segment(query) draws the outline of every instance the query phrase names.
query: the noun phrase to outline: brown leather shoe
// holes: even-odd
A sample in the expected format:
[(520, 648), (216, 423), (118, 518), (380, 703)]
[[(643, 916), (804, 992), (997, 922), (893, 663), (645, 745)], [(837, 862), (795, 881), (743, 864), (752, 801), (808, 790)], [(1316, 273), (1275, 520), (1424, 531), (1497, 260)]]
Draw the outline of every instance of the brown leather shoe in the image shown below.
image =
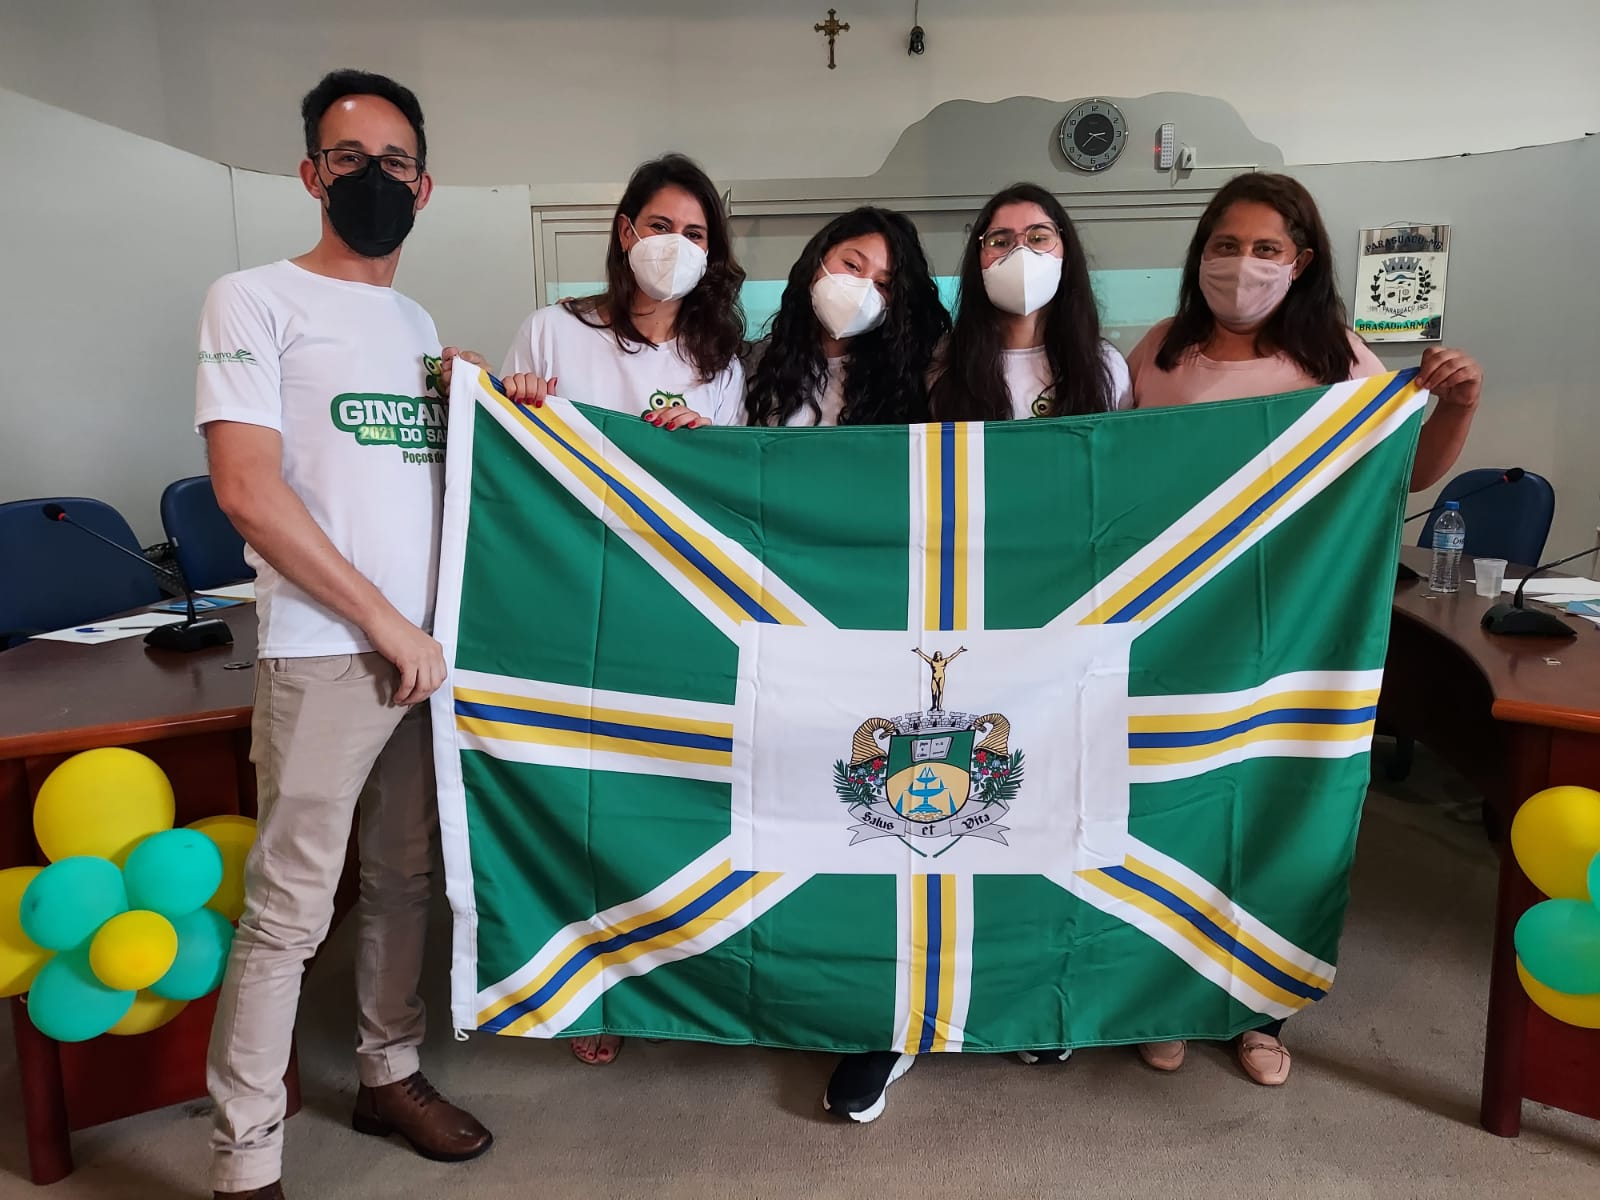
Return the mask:
[(401, 1081), (375, 1088), (359, 1087), (351, 1126), (358, 1132), (381, 1137), (398, 1134), (408, 1142), (418, 1154), (433, 1161), (456, 1162), (473, 1159), (485, 1152), (493, 1144), (493, 1135), (467, 1112), (444, 1099), (420, 1071)]
[(245, 1191), (213, 1191), (213, 1200), (287, 1200), (280, 1181), (266, 1186)]

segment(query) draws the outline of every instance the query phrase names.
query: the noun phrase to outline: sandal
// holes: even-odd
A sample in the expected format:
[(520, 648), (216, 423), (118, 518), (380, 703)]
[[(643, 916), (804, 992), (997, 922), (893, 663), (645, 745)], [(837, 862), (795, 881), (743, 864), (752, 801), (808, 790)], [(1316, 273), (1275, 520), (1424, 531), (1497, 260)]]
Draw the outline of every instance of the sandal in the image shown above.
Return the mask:
[(570, 1045), (575, 1058), (586, 1065), (601, 1066), (608, 1065), (615, 1061), (620, 1052), (623, 1042), (622, 1037), (606, 1034), (596, 1034), (572, 1039)]

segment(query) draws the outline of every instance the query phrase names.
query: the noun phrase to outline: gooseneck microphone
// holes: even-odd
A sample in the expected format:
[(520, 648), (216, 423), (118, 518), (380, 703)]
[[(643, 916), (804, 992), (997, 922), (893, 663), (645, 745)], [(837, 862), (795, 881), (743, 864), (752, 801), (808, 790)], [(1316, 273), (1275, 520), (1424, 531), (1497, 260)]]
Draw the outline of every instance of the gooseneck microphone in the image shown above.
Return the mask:
[[(1504, 484), (1513, 484), (1521, 480), (1526, 474), (1525, 468), (1514, 467), (1507, 470), (1495, 479), (1452, 498), (1458, 501), (1463, 500)], [(1406, 516), (1402, 524), (1408, 524), (1415, 520), (1429, 516), (1440, 508), (1444, 502), (1442, 498), (1429, 508)]]
[(1481, 625), (1491, 633), (1521, 636), (1575, 637), (1577, 631), (1569, 624), (1552, 613), (1524, 607), (1524, 594), (1528, 581), (1538, 573), (1559, 566), (1595, 552), (1600, 546), (1592, 546), (1578, 552), (1535, 567), (1520, 581), (1511, 601), (1497, 603), (1484, 612)]
[[(181, 652), (189, 652), (233, 644), (231, 628), (221, 618), (197, 618), (193, 591), (184, 580), (184, 587), (187, 615), (182, 622), (155, 627), (144, 638), (146, 645), (156, 648)], [(153, 572), (157, 569), (148, 559), (92, 529), (74, 520), (59, 504), (49, 503), (42, 506), (42, 515), (51, 522), (69, 525), (93, 537), (123, 554), (134, 559)]]

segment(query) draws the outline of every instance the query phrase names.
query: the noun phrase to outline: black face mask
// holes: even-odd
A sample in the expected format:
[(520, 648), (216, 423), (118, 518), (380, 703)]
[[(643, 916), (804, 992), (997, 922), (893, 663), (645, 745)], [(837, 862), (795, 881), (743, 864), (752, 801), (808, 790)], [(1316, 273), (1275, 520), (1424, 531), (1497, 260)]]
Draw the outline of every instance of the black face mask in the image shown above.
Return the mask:
[(335, 178), (327, 187), (329, 221), (342, 240), (357, 254), (371, 258), (386, 257), (398, 248), (412, 229), (417, 197), (407, 185), (392, 178), (373, 160), (361, 173)]

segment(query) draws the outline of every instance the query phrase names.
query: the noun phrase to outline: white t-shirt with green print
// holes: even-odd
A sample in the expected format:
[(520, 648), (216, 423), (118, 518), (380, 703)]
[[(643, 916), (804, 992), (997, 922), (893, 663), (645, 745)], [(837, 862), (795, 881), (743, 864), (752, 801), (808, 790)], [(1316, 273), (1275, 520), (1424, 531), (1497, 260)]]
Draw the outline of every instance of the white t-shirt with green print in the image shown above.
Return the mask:
[(742, 421), (745, 373), (737, 356), (724, 371), (707, 381), (700, 380), (694, 367), (679, 354), (677, 340), (623, 350), (610, 330), (590, 325), (559, 304), (535, 310), (522, 324), (504, 361), (502, 375), (529, 372), (557, 380), (555, 394), (567, 400), (639, 416), (649, 409), (683, 404), (720, 426)]
[[(1004, 375), (1011, 401), (1013, 419), (1023, 419), (1043, 415), (1045, 394), (1050, 380), (1049, 366), (1044, 346), (1025, 349), (1002, 349)], [(1129, 406), (1131, 395), (1130, 371), (1122, 355), (1108, 342), (1101, 340), (1101, 352), (1112, 379), (1113, 409), (1121, 409)]]
[[(431, 628), (438, 569), (447, 408), (434, 382), (441, 347), (432, 318), (418, 304), (390, 288), (331, 279), (281, 261), (224, 276), (207, 293), (200, 324), (196, 427), (224, 420), (272, 428), (282, 435), (282, 475), (339, 552), (406, 617), (426, 630)], [(302, 657), (362, 653), (372, 648), (363, 631), (310, 597), (247, 547), (246, 556), (258, 573), (255, 587), (261, 657)]]

